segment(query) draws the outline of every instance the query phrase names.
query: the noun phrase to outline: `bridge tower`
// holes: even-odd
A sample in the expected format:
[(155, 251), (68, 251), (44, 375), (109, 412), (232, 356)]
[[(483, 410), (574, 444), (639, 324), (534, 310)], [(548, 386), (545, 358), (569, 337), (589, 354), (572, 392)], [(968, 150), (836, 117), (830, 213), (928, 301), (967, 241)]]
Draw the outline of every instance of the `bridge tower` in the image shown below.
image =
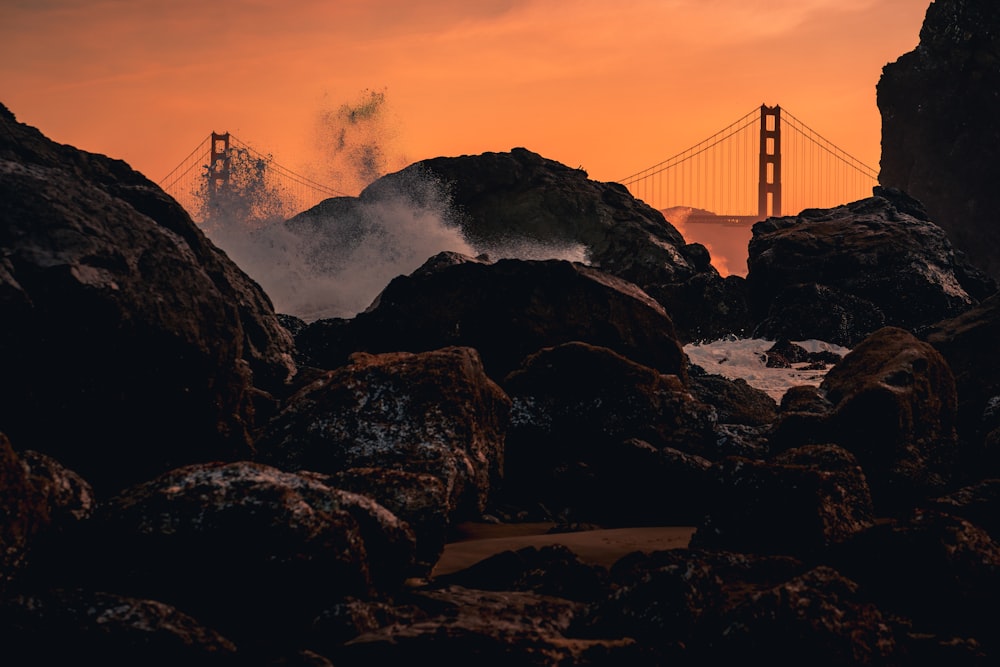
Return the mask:
[[(781, 215), (781, 135), (780, 106), (769, 107), (763, 104), (761, 108), (760, 129), (759, 178), (758, 189), (759, 199), (758, 214), (761, 218)], [(771, 204), (769, 213), (769, 194)]]
[(230, 133), (218, 133), (212, 132), (211, 138), (208, 174), (208, 198), (210, 205), (216, 201), (219, 195), (227, 190), (229, 185), (231, 160), (230, 155)]

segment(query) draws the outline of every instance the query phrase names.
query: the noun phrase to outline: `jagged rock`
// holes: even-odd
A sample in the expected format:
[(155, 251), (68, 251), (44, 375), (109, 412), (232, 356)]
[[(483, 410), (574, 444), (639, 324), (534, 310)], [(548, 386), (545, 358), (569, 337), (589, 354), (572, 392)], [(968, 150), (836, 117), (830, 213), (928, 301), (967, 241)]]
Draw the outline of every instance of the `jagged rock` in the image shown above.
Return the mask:
[(821, 444), (829, 441), (832, 437), (826, 426), (834, 407), (818, 387), (810, 385), (801, 385), (789, 388), (783, 396), (779, 409), (779, 415), (767, 437), (769, 449), (778, 452), (807, 444)]
[(574, 169), (520, 147), (509, 152), (435, 158), (422, 161), (372, 183), (358, 198), (362, 203), (387, 196), (410, 198), (417, 207), (426, 205), (428, 178), (448, 193), (454, 211), (450, 217), (477, 251), (500, 257), (518, 247), (526, 260), (533, 247), (580, 249), (592, 266), (653, 292), (675, 319), (680, 337), (687, 341), (739, 331), (746, 325), (745, 295), (740, 280), (724, 280), (711, 265), (708, 252), (701, 244), (688, 244), (660, 212), (633, 197), (621, 184), (591, 181), (583, 169)]
[(120, 161), (54, 143), (33, 128), (17, 123), (12, 114), (0, 105), (0, 349), (0, 427), (22, 448), (53, 455), (108, 495), (127, 485), (183, 463), (248, 456), (254, 386), (267, 390), (278, 388), (294, 370), (291, 337), (276, 319), (268, 297), (201, 233), (181, 207), (156, 185)]
[(591, 602), (608, 595), (608, 574), (605, 568), (584, 563), (565, 546), (557, 544), (539, 548), (527, 547), (514, 551), (505, 551), (485, 559), (459, 572), (435, 578), (435, 584), (444, 586), (455, 585), (473, 589), (500, 591), (523, 591), (583, 602)]
[(830, 564), (861, 585), (866, 595), (882, 609), (912, 619), (914, 631), (946, 636), (973, 637), (995, 652), (997, 648), (995, 629), (999, 616), (995, 602), (1000, 590), (1000, 549), (985, 530), (963, 519), (932, 511), (913, 513), (905, 517), (871, 527), (859, 533), (831, 552)]
[(813, 437), (836, 442), (856, 455), (872, 488), (879, 511), (910, 506), (914, 500), (939, 492), (953, 479), (958, 451), (956, 430), (957, 401), (954, 377), (944, 358), (933, 347), (901, 329), (888, 327), (874, 333), (857, 346), (827, 373), (820, 386), (826, 397), (836, 407)]
[(991, 0), (937, 0), (929, 4), (917, 48), (885, 66), (877, 86), (877, 103), (882, 115), (882, 150), (880, 183), (901, 189), (924, 203), (931, 218), (946, 231), (952, 242), (996, 279), (1000, 279), (1000, 229), (998, 225), (1000, 166), (996, 158), (996, 146), (1000, 144), (1000, 99), (995, 92), (1000, 88), (1000, 6)]
[(70, 470), (51, 457), (41, 453), (29, 450), (20, 453), (20, 459), (30, 481), (40, 495), (46, 508), (46, 513), (51, 522), (50, 530), (60, 531), (70, 529), (78, 522), (88, 520), (94, 511), (96, 500), (90, 484), (74, 471)]
[[(750, 312), (748, 287), (744, 276), (730, 275), (721, 278), (713, 271), (704, 270), (683, 282), (669, 284), (655, 283), (642, 285), (644, 291), (664, 305), (673, 318), (680, 338), (686, 343), (717, 340), (732, 335), (749, 338), (754, 328), (754, 320)], [(687, 248), (701, 246), (693, 244)]]
[(759, 324), (754, 336), (798, 340), (815, 338), (853, 348), (864, 336), (885, 325), (917, 330), (967, 310), (977, 302), (962, 285), (964, 269), (940, 226), (913, 216), (889, 193), (881, 190), (880, 195), (831, 209), (809, 209), (793, 217), (773, 218), (754, 224), (749, 250), (747, 282), (752, 310)]
[(739, 605), (723, 615), (720, 640), (709, 655), (719, 663), (745, 663), (749, 664), (846, 666), (896, 664), (903, 654), (897, 643), (897, 636), (885, 614), (861, 594), (858, 585), (831, 568), (819, 566), (802, 575), (769, 589), (753, 592)]
[(670, 317), (656, 301), (632, 284), (581, 264), (556, 260), (540, 261), (502, 260), (492, 264), (481, 261), (444, 262), (431, 258), (423, 268), (391, 281), (369, 310), (350, 320), (316, 320), (295, 338), (299, 350), (315, 367), (334, 368), (343, 365), (352, 352), (426, 351), (449, 346), (467, 346), (477, 349), (490, 376), (499, 381), (518, 366), (524, 358), (542, 348), (576, 340), (607, 347), (631, 359), (665, 373), (686, 376), (684, 356)]
[(443, 551), (450, 522), (449, 510), (451, 503), (445, 482), (435, 474), (388, 468), (371, 468), (351, 468), (328, 476), (328, 485), (370, 497), (407, 523), (412, 529), (416, 538), (415, 573), (424, 576), (429, 574)]
[(709, 458), (716, 460), (731, 456), (736, 456), (762, 460), (768, 458), (772, 449), (770, 441), (773, 426), (751, 426), (743, 424), (721, 423), (715, 427), (716, 441), (714, 454)]
[(817, 339), (847, 346), (852, 345), (864, 338), (867, 334), (886, 325), (886, 316), (876, 304), (866, 299), (859, 298), (834, 287), (812, 283), (788, 285), (769, 299), (765, 318), (754, 327), (752, 336), (772, 340), (779, 340), (790, 335), (800, 339)]
[(815, 445), (789, 450), (765, 462), (731, 456), (715, 464), (712, 489), (708, 491), (709, 505), (706, 516), (691, 539), (691, 547), (769, 554), (784, 554), (805, 557), (814, 557), (874, 522), (872, 499), (865, 477), (855, 457), (840, 447)]
[(697, 402), (677, 375), (667, 374), (635, 362), (609, 349), (580, 342), (571, 342), (539, 350), (526, 358), (519, 368), (504, 378), (502, 385), (513, 401), (512, 423), (508, 439), (512, 441), (522, 435), (521, 430), (542, 431), (541, 438), (562, 441), (575, 440), (574, 448), (581, 448), (588, 441), (597, 443), (616, 442), (632, 437), (644, 439), (657, 446), (686, 446), (696, 452), (709, 437), (715, 418), (710, 408)]
[(513, 403), (506, 450), (505, 497), (518, 504), (537, 502), (570, 510), (575, 520), (613, 522), (646, 521), (680, 515), (673, 506), (678, 494), (665, 492), (653, 473), (664, 475), (673, 464), (658, 451), (670, 447), (698, 455), (714, 447), (715, 411), (695, 399), (678, 378), (631, 361), (606, 348), (575, 342), (543, 349), (527, 358), (520, 368), (506, 377), (503, 384)]
[(477, 518), (484, 509), (491, 489), (498, 485), (503, 469), (505, 437), (511, 401), (485, 373), (477, 351), (469, 348), (451, 347), (422, 353), (354, 354), (350, 364), (326, 374), (289, 399), (284, 409), (265, 429), (256, 443), (260, 460), (286, 470), (312, 470), (332, 475), (352, 468), (379, 467), (433, 475), (444, 484), (447, 502), (444, 509), (451, 519)]
[(40, 494), (31, 482), (28, 474), (6, 436), (0, 432), (0, 595), (25, 563), (32, 538), (48, 524), (48, 515)]
[(985, 450), (984, 441), (988, 433), (1000, 425), (1000, 415), (992, 405), (1000, 405), (996, 397), (1000, 396), (1000, 353), (996, 344), (1000, 337), (1000, 294), (984, 300), (979, 306), (955, 318), (937, 323), (926, 331), (925, 339), (941, 353), (954, 373), (958, 396), (958, 426), (961, 436), (969, 443), (971, 459), (966, 462), (967, 474), (973, 479), (989, 476), (1000, 476), (1000, 452)]
[(231, 665), (248, 664), (250, 656), (241, 656), (232, 642), (182, 611), (158, 601), (134, 598), (108, 593), (67, 590), (56, 590), (37, 594), (18, 594), (0, 603), (0, 624), (4, 629), (3, 656), (6, 664), (19, 665), (93, 664), (108, 665), (144, 665), (170, 667), (181, 665)]
[(94, 586), (175, 604), (238, 641), (265, 644), (291, 641), (325, 605), (343, 598), (398, 590), (410, 569), (414, 546), (413, 532), (388, 511), (367, 497), (328, 487), (310, 477), (281, 471), (258, 463), (192, 464), (126, 490), (100, 508), (74, 557), (87, 568), (80, 576), (90, 576)]
[(631, 637), (649, 652), (649, 664), (717, 664), (713, 657), (723, 628), (720, 622), (725, 610), (737, 606), (750, 592), (779, 584), (801, 573), (804, 568), (801, 562), (787, 557), (773, 557), (682, 549), (646, 553), (636, 552), (624, 557), (614, 564), (610, 571), (612, 594), (591, 606), (588, 614), (577, 623), (576, 634), (587, 637)]
[(986, 479), (969, 486), (957, 489), (947, 494), (931, 500), (924, 504), (925, 508), (964, 519), (986, 530), (994, 540), (1000, 542), (1000, 479)]
[(801, 346), (786, 339), (779, 339), (765, 353), (767, 360), (765, 364), (767, 368), (789, 368), (796, 364), (805, 363), (823, 367), (838, 363), (843, 356), (831, 351), (823, 351), (811, 353)]
[(634, 659), (636, 648), (631, 640), (582, 639), (566, 636), (575, 618), (585, 610), (583, 603), (528, 592), (486, 591), (451, 586), (419, 593), (424, 605), (437, 609), (435, 614), (417, 623), (406, 625), (390, 625), (362, 635), (345, 644), (337, 663), (346, 665), (411, 663), (418, 664), (474, 664), (487, 666), (520, 665), (531, 667), (555, 667), (559, 665), (616, 664), (639, 664)]
[(344, 665), (340, 652), (346, 643), (362, 635), (375, 632), (390, 625), (404, 626), (420, 623), (441, 612), (432, 605), (426, 610), (411, 602), (397, 602), (374, 599), (357, 599), (351, 598), (328, 606), (311, 622), (306, 642), (313, 649), (337, 659), (337, 665)]
[(832, 411), (833, 406), (820, 389), (812, 385), (798, 385), (789, 388), (782, 397), (779, 409), (782, 414), (803, 412), (821, 415), (825, 415)]
[(770, 425), (776, 418), (777, 404), (767, 393), (753, 387), (742, 379), (731, 379), (720, 375), (710, 374), (699, 367), (691, 367), (689, 387), (693, 396), (703, 403), (713, 406), (716, 410), (718, 424), (738, 424), (757, 427)]

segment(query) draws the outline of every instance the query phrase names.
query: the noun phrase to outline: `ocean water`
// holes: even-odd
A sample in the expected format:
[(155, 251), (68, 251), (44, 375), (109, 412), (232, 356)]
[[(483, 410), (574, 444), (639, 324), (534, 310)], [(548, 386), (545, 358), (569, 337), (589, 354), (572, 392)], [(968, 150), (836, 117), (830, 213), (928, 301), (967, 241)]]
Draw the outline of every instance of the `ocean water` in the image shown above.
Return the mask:
[[(767, 351), (774, 345), (774, 341), (759, 339), (742, 339), (730, 338), (705, 343), (689, 344), (683, 348), (691, 362), (699, 366), (709, 373), (733, 379), (742, 379), (752, 386), (765, 392), (779, 402), (788, 388), (798, 385), (819, 385), (825, 376), (827, 370), (805, 370), (806, 364), (796, 364), (790, 369), (767, 368)], [(850, 350), (834, 344), (817, 340), (792, 341), (810, 352), (831, 351), (843, 356)]]

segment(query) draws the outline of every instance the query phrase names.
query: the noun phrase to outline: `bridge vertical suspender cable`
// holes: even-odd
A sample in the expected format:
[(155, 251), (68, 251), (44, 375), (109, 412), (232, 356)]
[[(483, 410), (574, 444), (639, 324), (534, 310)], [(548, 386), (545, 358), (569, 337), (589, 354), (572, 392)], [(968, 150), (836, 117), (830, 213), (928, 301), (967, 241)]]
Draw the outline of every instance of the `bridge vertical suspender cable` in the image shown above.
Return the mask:
[(708, 138), (669, 158), (620, 180), (633, 194), (659, 209), (677, 207), (709, 211), (719, 218), (747, 220), (786, 213), (796, 213), (806, 208), (829, 207), (870, 196), (872, 186), (877, 184), (877, 171), (838, 147), (785, 109), (762, 105)]

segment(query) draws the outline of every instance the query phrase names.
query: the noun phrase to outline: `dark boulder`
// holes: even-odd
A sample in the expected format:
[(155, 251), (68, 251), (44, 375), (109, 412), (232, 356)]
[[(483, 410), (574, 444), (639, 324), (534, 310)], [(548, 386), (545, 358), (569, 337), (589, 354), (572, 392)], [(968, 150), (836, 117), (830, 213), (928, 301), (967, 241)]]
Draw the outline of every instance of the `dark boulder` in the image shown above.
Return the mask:
[(584, 602), (592, 602), (608, 595), (608, 574), (605, 568), (585, 563), (565, 546), (557, 544), (539, 548), (527, 547), (514, 551), (505, 551), (480, 561), (461, 571), (435, 578), (435, 584), (444, 586), (455, 585), (473, 589), (500, 591), (506, 590), (530, 592)]
[(100, 507), (66, 567), (85, 567), (78, 578), (89, 577), (91, 587), (160, 600), (177, 606), (235, 639), (262, 645), (292, 642), (324, 605), (343, 598), (397, 591), (409, 572), (415, 540), (409, 527), (369, 498), (326, 486), (308, 476), (284, 472), (257, 463), (239, 462), (226, 464), (198, 464), (174, 470), (126, 490)]
[(689, 390), (696, 399), (716, 409), (718, 424), (737, 424), (758, 427), (767, 426), (773, 423), (777, 415), (777, 403), (765, 392), (753, 387), (741, 378), (732, 379), (719, 375), (709, 374), (699, 367), (691, 367), (690, 372)]
[(755, 335), (796, 340), (815, 338), (851, 347), (873, 331), (887, 324), (915, 331), (941, 320), (961, 313), (977, 303), (962, 284), (965, 268), (940, 227), (911, 214), (890, 192), (880, 191), (880, 195), (831, 209), (809, 209), (794, 217), (772, 218), (755, 224), (749, 250), (747, 281), (753, 313), (759, 324)]
[[(327, 373), (288, 400), (282, 412), (267, 425), (257, 442), (259, 460), (286, 470), (309, 470), (333, 475), (354, 468), (386, 468), (435, 476), (444, 485), (446, 502), (442, 510), (452, 519), (476, 518), (485, 509), (491, 489), (497, 486), (503, 471), (505, 435), (509, 419), (510, 399), (485, 373), (478, 354), (471, 348), (453, 347), (419, 353), (354, 354), (349, 365)], [(420, 506), (425, 502), (419, 493), (411, 499)]]
[(631, 361), (610, 350), (581, 343), (568, 343), (542, 350), (528, 357), (519, 369), (508, 375), (503, 384), (513, 403), (507, 439), (504, 498), (519, 505), (540, 502), (553, 511), (569, 510), (573, 519), (617, 524), (663, 520), (689, 515), (684, 505), (701, 506), (687, 493), (695, 483), (683, 483), (692, 468), (661, 452), (669, 448), (697, 455), (714, 450), (715, 411), (693, 398), (676, 375), (668, 375)]
[(753, 592), (722, 617), (720, 640), (708, 655), (718, 664), (765, 664), (791, 667), (804, 664), (828, 667), (897, 664), (904, 654), (897, 641), (897, 634), (886, 613), (863, 596), (859, 586), (830, 567), (820, 566), (797, 577), (768, 589)]
[(443, 263), (438, 255), (412, 274), (393, 279), (368, 310), (349, 320), (317, 320), (296, 337), (297, 345), (310, 364), (324, 369), (342, 366), (352, 352), (426, 351), (451, 346), (469, 346), (479, 351), (488, 374), (498, 381), (517, 367), (524, 358), (542, 348), (576, 340), (609, 348), (624, 356), (665, 373), (686, 376), (684, 356), (668, 313), (655, 301), (633, 284), (581, 264), (555, 260), (540, 261), (502, 260), (492, 264), (470, 258), (456, 262), (450, 254)]
[(269, 391), (280, 387), (293, 371), (291, 335), (278, 323), (266, 294), (205, 237), (180, 206), (153, 183), (122, 162), (55, 143), (0, 109), (0, 311), (0, 427), (23, 448), (46, 452), (83, 475), (105, 495), (177, 465), (197, 461), (243, 457), (250, 455), (248, 428), (254, 425), (252, 401), (257, 388)]
[(1000, 336), (1000, 294), (984, 300), (979, 306), (955, 318), (936, 323), (925, 332), (925, 340), (941, 353), (954, 373), (958, 396), (958, 426), (961, 437), (969, 444), (971, 458), (966, 462), (967, 474), (972, 478), (987, 476), (1000, 476), (1000, 451), (987, 449), (985, 441), (989, 433), (1000, 426), (1000, 413), (997, 409), (1000, 393), (1000, 350), (996, 347)]
[(6, 586), (25, 565), (32, 540), (37, 533), (48, 525), (48, 515), (40, 493), (33, 485), (28, 474), (6, 436), (0, 432), (0, 595)]
[(1000, 543), (1000, 479), (984, 479), (974, 484), (957, 489), (947, 494), (930, 500), (923, 504), (924, 508), (964, 519), (986, 530), (996, 542)]
[(858, 459), (867, 477), (880, 512), (911, 506), (914, 501), (939, 492), (952, 481), (959, 452), (956, 431), (957, 401), (954, 376), (944, 358), (933, 347), (901, 329), (890, 327), (877, 331), (857, 346), (827, 373), (820, 387), (835, 408), (814, 438), (826, 437), (852, 452)]
[(995, 630), (999, 614), (995, 603), (1000, 592), (1000, 547), (985, 530), (963, 519), (934, 511), (922, 511), (871, 527), (857, 534), (831, 552), (830, 564), (862, 586), (866, 596), (886, 611), (912, 619), (913, 631), (945, 636), (971, 637), (988, 646), (993, 654), (998, 649)]
[(486, 591), (450, 586), (437, 590), (423, 591), (413, 596), (417, 605), (434, 611), (425, 618), (413, 624), (391, 624), (348, 641), (338, 655), (338, 664), (351, 665), (387, 664), (427, 664), (480, 665), (487, 667), (514, 665), (529, 667), (556, 667), (560, 665), (579, 665), (650, 664), (636, 662), (637, 648), (631, 640), (583, 639), (569, 636), (574, 620), (586, 610), (583, 603), (529, 592), (507, 591)]
[(685, 341), (713, 337), (741, 330), (746, 324), (746, 305), (741, 280), (723, 279), (711, 265), (708, 251), (700, 244), (689, 244), (661, 213), (634, 197), (621, 184), (592, 181), (582, 169), (574, 169), (520, 147), (509, 152), (435, 158), (422, 161), (372, 183), (358, 198), (363, 201), (404, 194), (418, 206), (426, 205), (426, 180), (431, 179), (447, 192), (452, 208), (450, 218), (477, 252), (529, 259), (532, 247), (585, 255), (585, 261), (602, 271), (636, 284), (654, 295), (676, 319), (679, 335)]
[(328, 485), (372, 498), (410, 526), (416, 539), (414, 575), (425, 576), (430, 573), (443, 551), (451, 521), (452, 500), (449, 496), (448, 487), (442, 478), (432, 473), (381, 467), (351, 468), (326, 477)]
[(648, 651), (649, 664), (716, 664), (715, 656), (725, 626), (722, 621), (727, 609), (734, 609), (753, 592), (775, 586), (800, 574), (805, 568), (794, 558), (681, 549), (647, 553), (635, 552), (620, 559), (610, 569), (611, 594), (592, 605), (587, 615), (578, 621), (575, 632), (584, 637), (631, 638)]
[(996, 279), (1000, 279), (1000, 190), (995, 186), (1000, 180), (1000, 165), (996, 158), (996, 146), (1000, 144), (1000, 52), (1000, 6), (992, 0), (934, 0), (927, 9), (917, 48), (885, 66), (877, 86), (877, 102), (882, 118), (882, 149), (880, 183), (903, 190), (924, 203), (931, 218), (945, 230), (953, 243)]
[(161, 602), (111, 594), (69, 590), (57, 590), (43, 593), (15, 595), (0, 604), (0, 624), (4, 629), (3, 655), (6, 664), (17, 665), (95, 664), (119, 666), (146, 665), (162, 667), (216, 665), (234, 666), (249, 663), (249, 655), (244, 661), (233, 643), (187, 614)]
[(692, 547), (766, 554), (783, 554), (806, 558), (820, 556), (833, 545), (875, 523), (871, 496), (865, 477), (855, 457), (845, 450), (835, 446), (814, 445), (786, 451), (767, 462), (732, 457), (715, 464), (712, 487), (706, 494), (710, 500), (706, 515), (691, 540)]
[(587, 442), (602, 443), (616, 442), (632, 437), (645, 439), (659, 448), (667, 445), (699, 451), (705, 449), (716, 417), (709, 406), (698, 403), (678, 376), (639, 364), (610, 349), (581, 342), (570, 342), (556, 346), (544, 348), (526, 358), (519, 368), (508, 375), (501, 383), (513, 402), (510, 442), (523, 435), (523, 431), (543, 429), (542, 438), (558, 441), (577, 441), (576, 448), (585, 447)]

